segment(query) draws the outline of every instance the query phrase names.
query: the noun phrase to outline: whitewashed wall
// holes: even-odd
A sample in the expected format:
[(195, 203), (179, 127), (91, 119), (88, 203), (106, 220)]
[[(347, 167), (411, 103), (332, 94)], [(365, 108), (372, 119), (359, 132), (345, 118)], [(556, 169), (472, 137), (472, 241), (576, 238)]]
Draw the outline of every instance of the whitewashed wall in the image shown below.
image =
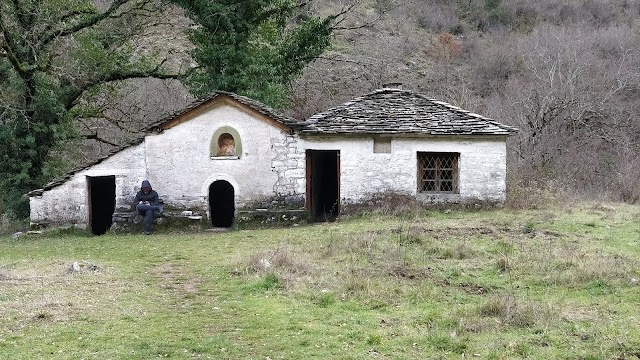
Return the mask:
[[(369, 199), (382, 192), (390, 192), (411, 195), (424, 202), (455, 202), (475, 200), (501, 202), (505, 200), (506, 176), (506, 144), (504, 139), (463, 139), (452, 137), (446, 139), (436, 138), (393, 138), (391, 144), (391, 153), (373, 153), (373, 138), (306, 137), (300, 146), (305, 149), (320, 150), (340, 150), (340, 196), (343, 204), (356, 203)], [(417, 152), (453, 152), (460, 153), (459, 173), (459, 195), (437, 195), (417, 194)]]
[(32, 223), (40, 224), (73, 225), (83, 228), (88, 227), (89, 215), (88, 182), (86, 177), (109, 176), (115, 176), (116, 188), (116, 209), (129, 209), (133, 198), (131, 194), (138, 190), (141, 182), (146, 176), (144, 143), (124, 150), (98, 164), (74, 174), (70, 179), (63, 184), (46, 191), (40, 196), (34, 196), (30, 198), (30, 219)]
[[(187, 121), (156, 135), (147, 135), (142, 144), (122, 151), (101, 163), (77, 173), (63, 184), (30, 199), (31, 223), (62, 224), (74, 224), (80, 227), (86, 227), (88, 223), (88, 188), (86, 176), (116, 176), (116, 211), (129, 210), (134, 196), (139, 189), (142, 180), (148, 179), (166, 204), (176, 208), (208, 210), (208, 188), (215, 180), (225, 180), (234, 187), (236, 207), (252, 206), (261, 202), (268, 204), (276, 197), (304, 201), (304, 152), (300, 153), (297, 136), (289, 134), (269, 120), (254, 116), (232, 105), (222, 103)], [(209, 150), (215, 131), (224, 126), (233, 128), (238, 132), (242, 146), (242, 152), (237, 159), (212, 158)]]
[[(148, 179), (167, 205), (178, 208), (208, 210), (208, 188), (215, 180), (225, 180), (234, 187), (236, 208), (285, 200), (299, 205), (303, 203), (306, 187), (305, 150), (340, 150), (340, 187), (341, 203), (347, 204), (365, 201), (382, 192), (390, 192), (411, 195), (424, 202), (483, 200), (501, 202), (505, 199), (506, 147), (505, 138), (477, 139), (452, 137), (446, 138), (392, 138), (391, 153), (374, 153), (372, 137), (299, 137), (288, 133), (270, 121), (228, 104), (221, 103), (185, 122), (156, 135), (148, 135), (142, 144), (123, 150), (101, 163), (74, 174), (67, 182), (30, 199), (32, 223), (71, 224), (81, 227), (87, 227), (89, 214), (87, 176), (116, 176), (116, 211), (128, 210), (142, 180)], [(417, 152), (460, 152), (459, 195), (430, 195), (417, 193)], [(233, 127), (239, 134), (242, 150), (238, 159), (211, 158), (210, 147), (215, 131), (224, 126)]]
[[(147, 136), (145, 142), (147, 158), (148, 176), (154, 188), (161, 196), (166, 203), (178, 207), (207, 209), (209, 187), (215, 180), (225, 180), (234, 187), (236, 206), (240, 207), (250, 203), (264, 201), (274, 196), (279, 179), (279, 174), (272, 166), (276, 156), (275, 146), (283, 146), (288, 150), (288, 136), (286, 132), (265, 120), (257, 118), (233, 106), (221, 105), (195, 117), (184, 123), (164, 131), (162, 134)], [(242, 149), (239, 159), (222, 159), (210, 157), (210, 143), (215, 131), (224, 126), (232, 127), (239, 133)]]

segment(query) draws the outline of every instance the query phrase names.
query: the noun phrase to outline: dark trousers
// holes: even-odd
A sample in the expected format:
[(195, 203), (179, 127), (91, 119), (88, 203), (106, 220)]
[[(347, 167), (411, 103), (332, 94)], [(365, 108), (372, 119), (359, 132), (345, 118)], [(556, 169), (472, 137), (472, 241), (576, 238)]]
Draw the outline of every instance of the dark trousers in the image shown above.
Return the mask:
[(159, 206), (147, 205), (143, 204), (139, 204), (135, 207), (139, 214), (144, 216), (144, 232), (151, 232), (152, 228), (153, 220), (156, 215), (161, 213), (161, 207)]

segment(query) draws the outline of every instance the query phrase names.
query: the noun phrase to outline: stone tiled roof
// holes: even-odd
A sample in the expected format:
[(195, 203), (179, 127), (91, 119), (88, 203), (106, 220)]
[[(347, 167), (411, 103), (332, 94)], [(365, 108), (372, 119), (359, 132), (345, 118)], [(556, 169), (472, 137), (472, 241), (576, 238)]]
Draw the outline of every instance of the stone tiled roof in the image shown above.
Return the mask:
[(223, 96), (227, 96), (251, 109), (268, 117), (290, 128), (296, 128), (300, 123), (299, 121), (285, 116), (279, 113), (275, 110), (262, 103), (244, 96), (238, 95), (234, 93), (223, 91), (217, 91), (212, 95), (202, 99), (193, 102), (189, 104), (184, 108), (163, 118), (149, 125), (145, 130), (150, 131), (156, 130), (166, 123), (192, 110), (205, 103), (215, 100), (215, 99)]
[(43, 188), (30, 191), (25, 195), (32, 196), (37, 196), (41, 195), (46, 190), (51, 189), (64, 183), (68, 180), (75, 174), (85, 169), (100, 163), (114, 155), (119, 152), (125, 149), (139, 144), (143, 142), (144, 137), (139, 137), (130, 142), (113, 149), (106, 154), (102, 156), (88, 164), (76, 167), (58, 178), (55, 179), (44, 185)]
[(314, 115), (304, 122), (299, 132), (303, 134), (390, 134), (455, 135), (508, 135), (518, 132), (516, 128), (502, 124), (491, 119), (464, 110), (447, 103), (435, 100), (407, 90), (384, 88), (356, 98), (350, 101), (321, 113)]

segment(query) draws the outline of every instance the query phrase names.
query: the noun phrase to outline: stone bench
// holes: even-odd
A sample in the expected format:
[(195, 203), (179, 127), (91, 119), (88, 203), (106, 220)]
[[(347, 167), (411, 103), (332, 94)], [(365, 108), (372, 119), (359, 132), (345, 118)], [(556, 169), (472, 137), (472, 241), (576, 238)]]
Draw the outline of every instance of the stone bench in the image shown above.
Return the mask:
[[(177, 227), (192, 226), (205, 227), (207, 226), (206, 217), (195, 212), (191, 211), (177, 211), (165, 210), (162, 214), (155, 217), (154, 220), (154, 224), (160, 227), (168, 227), (173, 226)], [(112, 224), (111, 229), (117, 231), (138, 228), (138, 227), (142, 228), (144, 217), (135, 211), (118, 211), (113, 213), (112, 218)]]

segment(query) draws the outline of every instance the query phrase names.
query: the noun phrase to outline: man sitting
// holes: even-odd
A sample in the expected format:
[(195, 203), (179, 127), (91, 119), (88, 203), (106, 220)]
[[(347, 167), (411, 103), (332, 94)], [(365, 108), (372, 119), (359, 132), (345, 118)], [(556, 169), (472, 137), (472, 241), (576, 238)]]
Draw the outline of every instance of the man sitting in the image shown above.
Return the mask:
[(147, 180), (143, 180), (140, 191), (138, 191), (134, 199), (133, 204), (140, 215), (144, 215), (144, 233), (149, 236), (152, 232), (152, 228), (154, 216), (161, 215), (163, 210), (159, 203), (158, 193), (152, 189), (150, 182)]

